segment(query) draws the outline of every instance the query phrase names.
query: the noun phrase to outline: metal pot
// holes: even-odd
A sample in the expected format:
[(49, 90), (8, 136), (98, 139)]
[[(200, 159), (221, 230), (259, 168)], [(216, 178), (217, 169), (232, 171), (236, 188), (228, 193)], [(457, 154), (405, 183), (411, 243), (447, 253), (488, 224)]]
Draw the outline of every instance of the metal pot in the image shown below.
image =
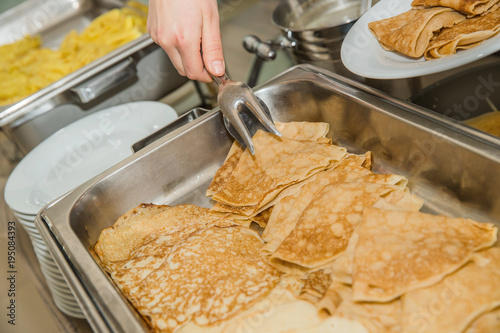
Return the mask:
[(336, 60), (340, 59), (340, 49), (344, 38), (354, 23), (360, 15), (361, 6), (359, 0), (288, 0), (280, 3), (273, 12), (272, 17), (273, 24), (277, 26), (288, 41), (287, 45), (293, 46), (292, 53), (300, 63), (303, 58), (308, 62), (317, 57), (321, 60), (329, 59)]
[(281, 0), (272, 12), (271, 19), (272, 23), (281, 31), (280, 35), (272, 40), (264, 42), (254, 35), (246, 36), (243, 40), (243, 45), (246, 50), (257, 55), (247, 84), (251, 86), (256, 84), (262, 62), (275, 59), (277, 50), (287, 50), (295, 64), (311, 64), (357, 81), (400, 98), (407, 98), (421, 89), (419, 78), (415, 78), (392, 80), (381, 80), (364, 78), (349, 71), (341, 62), (340, 51), (344, 38), (360, 16), (368, 10), (375, 1), (369, 0)]
[[(274, 48), (284, 49), (290, 52), (293, 59), (296, 63), (311, 63), (331, 70), (336, 69), (334, 64), (340, 62), (340, 51), (343, 40), (349, 30), (361, 14), (361, 0), (287, 0), (281, 2), (274, 10), (272, 14), (272, 23), (283, 33), (274, 40), (264, 43), (254, 36), (247, 36), (244, 40), (244, 45), (247, 50), (266, 60), (271, 60), (274, 55), (269, 49)], [(328, 62), (332, 63), (328, 67)]]

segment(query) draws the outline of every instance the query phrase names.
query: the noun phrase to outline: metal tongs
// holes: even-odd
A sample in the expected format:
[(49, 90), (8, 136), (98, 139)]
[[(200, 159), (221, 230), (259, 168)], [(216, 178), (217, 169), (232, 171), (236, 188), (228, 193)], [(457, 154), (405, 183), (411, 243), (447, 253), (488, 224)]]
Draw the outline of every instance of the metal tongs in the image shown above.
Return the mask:
[(230, 80), (226, 74), (220, 77), (210, 74), (218, 86), (219, 90), (217, 99), (220, 109), (224, 116), (224, 123), (229, 133), (243, 146), (248, 148), (252, 155), (256, 154), (252, 139), (253, 135), (260, 129), (271, 133), (281, 137), (281, 134), (275, 126), (268, 108), (253, 92), (249, 86), (242, 82)]

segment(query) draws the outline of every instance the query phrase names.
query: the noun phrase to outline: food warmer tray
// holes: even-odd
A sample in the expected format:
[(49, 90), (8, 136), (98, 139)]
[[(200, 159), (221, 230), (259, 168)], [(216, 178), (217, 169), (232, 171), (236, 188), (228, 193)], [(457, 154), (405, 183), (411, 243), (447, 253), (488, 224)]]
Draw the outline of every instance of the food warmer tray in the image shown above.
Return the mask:
[[(152, 41), (147, 33), (137, 39), (130, 42), (18, 102), (0, 107), (0, 127), (18, 147), (23, 153), (27, 153), (42, 141), (59, 129), (93, 112), (119, 104), (142, 100), (158, 100), (187, 82), (187, 78), (180, 76), (175, 69), (164, 51)], [(43, 47), (58, 48), (65, 35), (71, 30), (82, 31), (96, 17), (114, 8), (120, 8), (126, 5), (126, 0), (29, 0), (5, 12), (0, 15), (0, 45), (13, 42), (27, 34), (41, 34)]]
[[(500, 160), (500, 146), (496, 140), (481, 140), (465, 131), (465, 126), (461, 123), (390, 96), (311, 65), (298, 65), (256, 88), (256, 93), (269, 107), (275, 120), (283, 121), (321, 121), (330, 123), (329, 137), (353, 153), (373, 151), (373, 170), (380, 173), (397, 173), (408, 177), (411, 191), (425, 200), (423, 211), (473, 218), (480, 221), (500, 222)], [(38, 213), (35, 223), (49, 247), (93, 328), (99, 332), (148, 332), (146, 324), (126, 300), (101, 267), (100, 261), (92, 249), (101, 231), (114, 223), (119, 216), (141, 203), (174, 204), (188, 203), (209, 207), (213, 204), (204, 194), (219, 165), (223, 163), (233, 141), (225, 129), (221, 112), (215, 109), (157, 140), (108, 170), (48, 205)]]

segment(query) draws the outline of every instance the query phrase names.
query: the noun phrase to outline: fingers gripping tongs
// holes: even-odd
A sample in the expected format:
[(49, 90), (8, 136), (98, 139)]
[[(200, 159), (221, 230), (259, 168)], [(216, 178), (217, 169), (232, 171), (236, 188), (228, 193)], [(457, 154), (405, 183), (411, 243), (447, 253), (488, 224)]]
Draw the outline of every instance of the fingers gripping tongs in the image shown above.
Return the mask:
[(243, 146), (248, 148), (252, 155), (256, 154), (252, 139), (253, 135), (260, 129), (276, 135), (281, 136), (273, 121), (268, 108), (253, 92), (251, 88), (244, 83), (231, 80), (225, 74), (219, 77), (211, 75), (213, 79), (219, 87), (219, 91), (217, 99), (219, 107), (224, 116), (224, 123), (229, 133)]

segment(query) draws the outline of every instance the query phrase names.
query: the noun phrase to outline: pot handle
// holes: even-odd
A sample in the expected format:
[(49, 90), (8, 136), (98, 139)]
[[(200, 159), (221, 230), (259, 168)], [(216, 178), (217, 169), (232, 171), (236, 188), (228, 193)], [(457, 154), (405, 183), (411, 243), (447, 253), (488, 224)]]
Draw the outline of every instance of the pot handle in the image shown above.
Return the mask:
[(110, 91), (120, 85), (137, 76), (135, 60), (130, 57), (111, 67), (103, 73), (89, 79), (76, 87), (70, 89), (78, 98), (82, 104), (86, 104), (94, 100)]
[(273, 42), (263, 42), (257, 37), (253, 35), (246, 35), (243, 40), (243, 46), (248, 52), (253, 53), (259, 58), (268, 61), (276, 59), (276, 51), (273, 46)]
[(247, 51), (256, 55), (250, 74), (247, 84), (251, 87), (255, 86), (258, 77), (262, 66), (263, 61), (273, 61), (276, 57), (276, 49), (288, 49), (293, 48), (297, 45), (295, 41), (286, 37), (282, 35), (278, 36), (275, 40), (271, 40), (264, 42), (257, 37), (253, 35), (248, 35), (243, 38), (243, 46)]

